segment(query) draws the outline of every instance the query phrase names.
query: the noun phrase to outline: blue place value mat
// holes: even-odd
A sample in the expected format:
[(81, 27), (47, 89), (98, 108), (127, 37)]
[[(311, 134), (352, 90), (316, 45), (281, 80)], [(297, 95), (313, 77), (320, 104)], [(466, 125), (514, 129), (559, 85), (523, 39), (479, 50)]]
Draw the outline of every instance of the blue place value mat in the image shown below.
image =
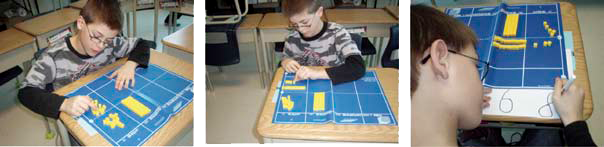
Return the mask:
[[(289, 84), (284, 81), (294, 80), (295, 73), (284, 73), (283, 77), (276, 90), (278, 96), (272, 122), (276, 124), (325, 124), (331, 122), (337, 124), (352, 124), (375, 125), (397, 125), (397, 121), (393, 113), (379, 81), (376, 72), (372, 70), (368, 70), (363, 77), (355, 81), (333, 85), (330, 80), (305, 80), (299, 81), (294, 84)], [(324, 110), (314, 110), (314, 96), (316, 92), (324, 93)], [(290, 110), (283, 108), (283, 102), (281, 97), (289, 97), (293, 104), (293, 108)], [(305, 90), (283, 90), (283, 86), (304, 86)]]
[[(496, 6), (487, 6), (456, 8), (449, 8), (445, 10), (445, 13), (457, 19), (472, 28), (478, 37), (479, 41), (476, 47), (479, 58), (490, 63), (490, 67), (486, 77), (482, 84), (487, 87), (513, 89), (518, 88), (541, 89), (549, 89), (553, 88), (555, 76), (556, 77), (569, 75), (567, 64), (566, 54), (561, 12), (559, 3), (543, 4), (528, 4), (508, 5), (504, 3)], [(526, 49), (518, 50), (500, 50), (493, 46), (494, 36), (499, 36), (508, 39), (518, 39), (527, 40)], [(503, 32), (506, 19), (508, 14), (519, 14), (517, 35), (512, 37), (507, 37), (503, 36)], [(549, 28), (556, 30), (555, 35), (551, 38), (544, 26), (544, 21), (547, 21)], [(543, 41), (552, 41), (551, 46), (544, 46)], [(485, 68), (479, 68), (479, 73), (486, 72)], [(532, 43), (538, 43), (538, 47), (534, 48)]]
[[(108, 79), (113, 71), (106, 74), (92, 81), (66, 95), (68, 97), (80, 95), (86, 95), (106, 106), (106, 112), (99, 116), (93, 115), (92, 111), (88, 111), (76, 119), (84, 128), (95, 129), (86, 131), (93, 134), (98, 131), (108, 142), (115, 146), (138, 146), (142, 145), (154, 134), (167, 123), (170, 118), (179, 112), (193, 100), (193, 81), (187, 79), (160, 67), (152, 64), (147, 69), (137, 67), (135, 77), (135, 86), (130, 88), (126, 88), (119, 91), (115, 89), (115, 79)], [(134, 98), (150, 110), (146, 115), (140, 116), (135, 113), (124, 105), (121, 101), (130, 96)], [(108, 118), (110, 114), (117, 114), (120, 122), (124, 124), (123, 128), (116, 126), (113, 129), (103, 123), (104, 119)]]

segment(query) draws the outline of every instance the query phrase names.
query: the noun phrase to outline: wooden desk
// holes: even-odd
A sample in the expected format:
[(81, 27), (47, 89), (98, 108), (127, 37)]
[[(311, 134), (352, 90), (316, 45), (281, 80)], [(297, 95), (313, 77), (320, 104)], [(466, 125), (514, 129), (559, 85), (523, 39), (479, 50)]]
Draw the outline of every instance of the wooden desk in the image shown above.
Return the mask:
[(80, 9), (80, 10), (83, 9), (83, 8), (87, 2), (89, 0), (80, 0), (78, 1), (73, 3), (69, 5), (69, 6), (73, 8)]
[(260, 45), (258, 42), (259, 41), (258, 36), (258, 29), (257, 29), (260, 23), (264, 16), (264, 14), (247, 14), (243, 19), (237, 30), (237, 39), (239, 43), (253, 42), (255, 46), (256, 50), (257, 67), (260, 77), (261, 88), (265, 88), (267, 82), (265, 81), (264, 72), (264, 68), (265, 68), (261, 59), (264, 59)]
[(386, 6), (385, 9), (394, 17), (398, 20), (399, 18), (399, 14), (398, 10), (399, 12), (399, 7), (397, 6)]
[(11, 27), (10, 29), (0, 32), (0, 72), (5, 71), (17, 65), (19, 65), (26, 61), (31, 60), (33, 56), (37, 49), (34, 43), (34, 37), (28, 34), (15, 29)]
[(327, 17), (327, 20), (343, 25), (345, 27), (366, 27), (367, 29), (364, 37), (369, 37), (373, 39), (373, 44), (376, 45), (376, 55), (369, 56), (368, 62), (370, 66), (374, 66), (379, 65), (383, 49), (386, 47), (390, 34), (390, 27), (398, 24), (398, 20), (395, 18), (384, 9), (326, 9), (325, 13)]
[[(158, 146), (162, 146), (172, 142), (178, 136), (187, 131), (184, 129), (192, 125), (193, 119), (193, 101), (190, 104), (181, 110), (178, 114), (173, 116), (166, 124), (143, 145), (147, 146), (151, 145)], [(186, 79), (193, 80), (193, 65), (174, 57), (152, 50), (151, 51), (151, 55), (150, 62), (186, 78)], [(96, 134), (93, 136), (89, 136), (87, 132), (70, 116), (62, 111), (59, 118), (64, 124), (69, 132), (83, 145), (106, 146), (111, 146), (112, 144), (105, 140), (102, 135)], [(122, 59), (80, 79), (53, 92), (59, 95), (65, 95), (70, 92), (99, 77), (113, 69), (117, 68), (125, 63), (127, 59)]]
[[(586, 120), (590, 118), (592, 114), (593, 110), (593, 104), (590, 84), (586, 62), (585, 55), (582, 38), (581, 31), (579, 27), (579, 22), (575, 5), (571, 3), (567, 2), (560, 2), (561, 11), (563, 27), (564, 31), (571, 31), (573, 35), (574, 54), (575, 56), (576, 69), (574, 73), (576, 76), (575, 84), (576, 83), (585, 90), (585, 94), (583, 110), (583, 118)], [(519, 122), (542, 123), (561, 123), (561, 120), (557, 119), (547, 119), (537, 118), (521, 117), (499, 116), (495, 116), (483, 115), (483, 120), (492, 121)], [(512, 2), (508, 4), (525, 4), (523, 3)], [(439, 7), (438, 10), (444, 11), (445, 7)]]
[[(336, 125), (331, 123), (329, 124), (273, 124), (271, 120), (272, 120), (276, 104), (271, 101), (277, 86), (283, 75), (284, 70), (280, 67), (277, 71), (265, 100), (263, 108), (259, 116), (256, 128), (260, 136), (264, 138), (265, 141), (275, 141), (275, 139), (285, 139), (297, 141), (306, 140), (356, 142), (398, 142), (398, 134), (399, 126), (364, 125)], [(369, 70), (375, 70), (378, 76), (393, 112), (399, 121), (398, 112), (398, 70), (389, 68), (369, 68)]]
[(190, 24), (184, 28), (162, 39), (162, 43), (163, 45), (168, 47), (164, 47), (164, 52), (169, 55), (182, 59), (189, 62), (191, 64), (193, 64), (193, 59), (194, 49), (193, 51), (194, 41), (193, 39), (194, 35), (194, 24)]
[(37, 45), (37, 47), (42, 48), (46, 48), (48, 45), (47, 38), (67, 28), (71, 28), (72, 32), (75, 30), (75, 23), (74, 23), (79, 16), (79, 11), (81, 10), (70, 8), (64, 8), (57, 11), (49, 13), (45, 15), (36, 17), (32, 19), (16, 24), (15, 27), (20, 30), (29, 34), (35, 36)]

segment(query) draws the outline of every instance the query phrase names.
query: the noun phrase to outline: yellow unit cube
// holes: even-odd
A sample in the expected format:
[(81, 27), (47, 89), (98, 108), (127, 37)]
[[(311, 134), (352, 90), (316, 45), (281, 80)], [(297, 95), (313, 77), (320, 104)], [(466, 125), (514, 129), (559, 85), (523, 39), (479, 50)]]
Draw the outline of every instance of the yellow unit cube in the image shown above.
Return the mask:
[(324, 111), (325, 109), (325, 92), (315, 92), (313, 98), (314, 96), (313, 109), (315, 111)]
[(150, 109), (139, 101), (135, 99), (131, 96), (129, 96), (121, 101), (121, 103), (136, 114), (140, 117), (142, 117), (150, 113), (151, 111)]
[(538, 47), (538, 43), (536, 42), (533, 43), (533, 48), (537, 48)]
[(293, 80), (285, 80), (285, 84), (294, 84)]
[(112, 129), (116, 127), (114, 126), (118, 126), (120, 128), (124, 128), (124, 123), (121, 122), (117, 113), (111, 113), (113, 114), (108, 114), (110, 115), (103, 120), (103, 124), (108, 126)]

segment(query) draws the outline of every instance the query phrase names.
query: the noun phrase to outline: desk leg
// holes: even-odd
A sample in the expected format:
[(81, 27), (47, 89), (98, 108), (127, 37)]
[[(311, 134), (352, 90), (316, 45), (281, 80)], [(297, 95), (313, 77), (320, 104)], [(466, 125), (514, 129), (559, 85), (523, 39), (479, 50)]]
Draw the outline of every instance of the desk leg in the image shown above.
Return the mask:
[(269, 66), (267, 57), (268, 57), (267, 51), (266, 42), (264, 42), (264, 33), (261, 29), (259, 34), (260, 38), (259, 40), (261, 53), (263, 57), (263, 58), (259, 59), (263, 61), (262, 65), (264, 69), (263, 78), (267, 83), (267, 85), (270, 85), (271, 81), (270, 82), (270, 77)]
[(132, 13), (133, 16), (132, 21), (133, 19), (132, 23), (133, 21), (132, 32), (132, 37), (135, 37), (136, 36), (137, 28), (136, 30), (137, 26), (137, 22), (136, 17), (137, 19), (137, 14), (136, 14), (137, 12), (136, 7), (135, 7)]
[(259, 44), (261, 41), (258, 36), (258, 31), (257, 29), (253, 29), (253, 33), (254, 39), (253, 37), (255, 47), (256, 59), (257, 67), (260, 78), (259, 81), (260, 79), (261, 88), (266, 88), (265, 80), (264, 75), (264, 71), (263, 66), (261, 61), (262, 57), (262, 49)]
[(158, 26), (158, 15), (159, 7), (158, 9), (159, 5), (159, 0), (154, 0), (154, 6), (155, 4), (154, 11), (155, 11), (154, 18), (154, 36), (153, 41), (156, 42), (157, 42)]

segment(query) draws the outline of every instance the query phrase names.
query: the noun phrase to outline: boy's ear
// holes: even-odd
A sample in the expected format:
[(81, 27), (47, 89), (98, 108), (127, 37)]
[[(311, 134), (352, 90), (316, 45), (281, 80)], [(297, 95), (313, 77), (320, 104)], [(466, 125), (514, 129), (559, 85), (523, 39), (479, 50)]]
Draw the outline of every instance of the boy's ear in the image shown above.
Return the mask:
[(433, 70), (436, 77), (440, 79), (448, 79), (449, 75), (448, 73), (449, 67), (449, 65), (448, 54), (449, 56), (448, 47), (443, 39), (437, 39), (431, 44), (430, 49), (431, 63), (430, 65)]
[(81, 16), (79, 16), (76, 20), (76, 25), (78, 30), (79, 30), (83, 29), (81, 28), (84, 27), (85, 23), (85, 21), (83, 17)]
[(317, 12), (316, 12), (320, 19), (321, 17), (322, 19), (323, 12), (323, 8), (321, 5), (317, 10)]

